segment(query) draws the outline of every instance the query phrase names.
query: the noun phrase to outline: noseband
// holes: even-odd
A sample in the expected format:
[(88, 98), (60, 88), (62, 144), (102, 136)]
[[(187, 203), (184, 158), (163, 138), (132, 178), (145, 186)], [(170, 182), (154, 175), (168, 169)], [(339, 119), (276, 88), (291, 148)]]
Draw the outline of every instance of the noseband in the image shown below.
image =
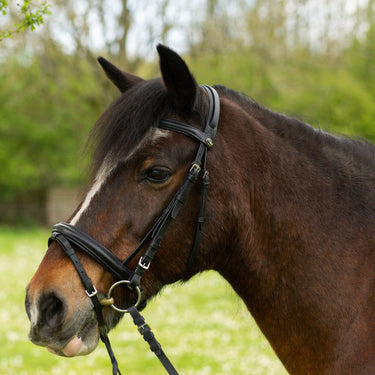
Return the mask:
[[(193, 126), (169, 119), (162, 119), (159, 124), (159, 128), (180, 133), (198, 142), (199, 146), (194, 161), (186, 174), (180, 187), (168, 205), (138, 246), (124, 261), (121, 260), (96, 240), (76, 227), (67, 223), (59, 223), (54, 226), (49, 242), (57, 241), (71, 260), (77, 271), (88, 296), (91, 300), (97, 317), (100, 336), (106, 347), (112, 362), (112, 373), (121, 375), (107, 335), (108, 330), (105, 324), (102, 312), (103, 305), (109, 305), (118, 312), (130, 314), (139, 331), (152, 350), (157, 356), (169, 374), (178, 374), (166, 356), (151, 330), (139, 312), (145, 307), (146, 303), (140, 283), (144, 273), (149, 267), (157, 251), (160, 247), (162, 239), (171, 221), (176, 218), (192, 187), (197, 180), (202, 170), (201, 204), (197, 224), (195, 238), (191, 252), (187, 261), (187, 272), (191, 268), (198, 251), (204, 220), (209, 177), (206, 165), (207, 151), (213, 147), (213, 140), (216, 133), (220, 111), (219, 97), (215, 89), (209, 86), (201, 85), (209, 99), (209, 107), (204, 130), (199, 130)], [(99, 300), (96, 289), (81, 263), (72, 245), (76, 246), (87, 254), (115, 277), (118, 281), (110, 288), (106, 299)], [(134, 304), (126, 309), (122, 309), (116, 306), (111, 296), (114, 289), (121, 284), (126, 285), (128, 289), (134, 293)], [(128, 269), (128, 264), (141, 250), (146, 243), (150, 243), (145, 253), (140, 259), (134, 271)]]

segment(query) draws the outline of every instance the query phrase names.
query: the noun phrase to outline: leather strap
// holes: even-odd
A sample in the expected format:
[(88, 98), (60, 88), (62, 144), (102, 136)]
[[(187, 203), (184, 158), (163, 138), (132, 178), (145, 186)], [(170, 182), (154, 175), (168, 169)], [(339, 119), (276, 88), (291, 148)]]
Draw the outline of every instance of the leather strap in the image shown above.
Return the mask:
[(206, 154), (204, 157), (204, 161), (203, 174), (201, 188), (201, 200), (200, 209), (197, 221), (196, 233), (192, 249), (189, 256), (187, 263), (186, 270), (187, 275), (191, 269), (193, 265), (199, 250), (200, 241), (204, 223), (205, 221), (205, 217), (206, 203), (209, 184), (210, 184), (209, 179), (209, 174), (206, 168)]
[(138, 327), (138, 331), (142, 336), (145, 341), (149, 344), (150, 349), (157, 357), (169, 375), (178, 375), (178, 373), (162, 349), (161, 345), (156, 339), (148, 324), (146, 323), (144, 318), (133, 305), (128, 310), (133, 319), (134, 324)]
[(63, 234), (69, 241), (77, 246), (85, 252), (105, 269), (115, 276), (118, 280), (131, 279), (132, 271), (127, 268), (119, 258), (118, 258), (104, 246), (86, 233), (74, 226), (67, 223), (58, 223), (53, 228), (52, 234), (48, 244), (50, 244), (57, 234)]
[(107, 328), (105, 324), (102, 312), (102, 307), (98, 298), (96, 289), (93, 285), (91, 280), (87, 274), (82, 264), (78, 258), (75, 251), (69, 242), (63, 234), (56, 234), (54, 238), (61, 246), (65, 252), (72, 262), (75, 267), (87, 294), (93, 304), (94, 310), (97, 318), (100, 338), (105, 345), (111, 361), (112, 367), (112, 375), (117, 375), (115, 374), (121, 375), (118, 364), (111, 346), (107, 333)]
[(135, 270), (131, 280), (131, 285), (135, 286), (140, 284), (140, 280), (144, 273), (149, 267), (158, 249), (160, 248), (162, 239), (171, 221), (176, 218), (182, 205), (183, 205), (187, 198), (192, 187), (196, 181), (199, 173), (199, 169), (191, 168), (178, 191), (167, 208), (163, 213), (160, 219), (157, 223), (158, 224), (151, 233), (151, 242), (144, 255), (140, 260)]

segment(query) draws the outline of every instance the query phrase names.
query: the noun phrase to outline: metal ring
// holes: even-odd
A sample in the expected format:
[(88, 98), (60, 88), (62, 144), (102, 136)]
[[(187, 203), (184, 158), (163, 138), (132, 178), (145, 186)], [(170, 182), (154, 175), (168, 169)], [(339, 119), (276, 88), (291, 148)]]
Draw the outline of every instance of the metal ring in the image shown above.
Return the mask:
[[(136, 285), (135, 290), (130, 288), (129, 289), (137, 295), (137, 300), (134, 306), (136, 307), (140, 304), (142, 297), (142, 290), (141, 292), (140, 286)], [(119, 285), (122, 284), (130, 285), (130, 281), (128, 280), (122, 280), (113, 284), (110, 288), (108, 292), (107, 298), (109, 299), (111, 298), (111, 294), (114, 288)], [(127, 313), (129, 312), (128, 309), (121, 309), (117, 307), (113, 304), (111, 304), (111, 307), (115, 310), (122, 313)]]

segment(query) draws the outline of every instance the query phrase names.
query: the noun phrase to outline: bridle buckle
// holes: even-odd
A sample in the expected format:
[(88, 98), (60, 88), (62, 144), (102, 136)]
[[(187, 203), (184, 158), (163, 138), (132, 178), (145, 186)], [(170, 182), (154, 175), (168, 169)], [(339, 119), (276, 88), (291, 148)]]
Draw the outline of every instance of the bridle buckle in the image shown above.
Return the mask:
[(98, 292), (95, 286), (93, 284), (93, 289), (94, 289), (92, 293), (91, 293), (86, 290), (85, 291), (88, 297), (91, 298), (95, 296)]
[(196, 171), (197, 175), (200, 172), (201, 168), (199, 164), (195, 163), (193, 163), (189, 171), (190, 173)]
[(147, 270), (149, 269), (151, 262), (148, 262), (148, 264), (144, 264), (143, 261), (144, 257), (141, 257), (138, 263), (138, 264), (142, 269)]

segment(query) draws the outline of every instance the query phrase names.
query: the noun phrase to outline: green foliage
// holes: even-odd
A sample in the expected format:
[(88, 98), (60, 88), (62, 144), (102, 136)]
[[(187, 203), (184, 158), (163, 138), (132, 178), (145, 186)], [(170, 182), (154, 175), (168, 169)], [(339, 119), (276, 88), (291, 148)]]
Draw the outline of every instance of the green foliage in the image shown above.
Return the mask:
[(0, 72), (0, 80), (2, 84), (0, 92), (0, 162), (2, 166), (0, 177), (0, 194), (3, 198), (8, 195), (14, 195), (21, 192), (45, 189), (52, 185), (61, 183), (72, 184), (82, 182), (84, 165), (84, 160), (79, 158), (89, 130), (99, 115), (95, 96), (100, 90), (87, 62), (83, 60), (77, 64), (72, 57), (60, 56), (60, 63), (56, 65), (42, 59), (33, 59), (26, 66), (14, 60), (9, 60), (3, 66)]
[[(358, 75), (348, 62), (343, 64), (337, 57), (330, 61), (329, 56), (313, 54), (307, 51), (291, 53), (287, 56), (281, 57), (276, 60), (265, 61), (250, 50), (238, 54), (211, 56), (203, 55), (190, 60), (191, 66), (199, 81), (211, 84), (220, 83), (250, 96), (260, 103), (272, 109), (303, 120), (313, 125), (335, 133), (342, 133), (347, 135), (364, 137), (375, 142), (374, 122), (375, 118), (375, 108), (374, 104), (375, 96), (375, 75), (366, 74), (365, 79)], [(362, 55), (356, 56), (362, 62)], [(358, 69), (362, 74), (364, 69)]]
[[(49, 7), (50, 9), (50, 5), (44, 2), (37, 7), (33, 6), (32, 0), (24, 0), (22, 5), (18, 3), (17, 4), (19, 16), (21, 18), (20, 22), (14, 24), (12, 29), (9, 29), (4, 31), (0, 31), (0, 41), (5, 38), (12, 36), (12, 34), (21, 32), (28, 29), (32, 31), (35, 30), (36, 26), (40, 26), (44, 21), (44, 16), (50, 14)], [(8, 1), (4, 0), (0, 0), (0, 11), (4, 17), (8, 12)]]
[(287, 112), (297, 113), (297, 116), (308, 115), (313, 124), (331, 132), (354, 136), (360, 136), (375, 141), (375, 135), (373, 126), (375, 117), (375, 107), (373, 104), (374, 98), (369, 90), (348, 71), (341, 69), (330, 69), (324, 68), (306, 75), (303, 82), (301, 81), (299, 86), (285, 93), (285, 97), (280, 98), (278, 105), (283, 107)]
[(0, 11), (4, 17), (7, 13), (8, 1), (4, 0), (0, 0)]

